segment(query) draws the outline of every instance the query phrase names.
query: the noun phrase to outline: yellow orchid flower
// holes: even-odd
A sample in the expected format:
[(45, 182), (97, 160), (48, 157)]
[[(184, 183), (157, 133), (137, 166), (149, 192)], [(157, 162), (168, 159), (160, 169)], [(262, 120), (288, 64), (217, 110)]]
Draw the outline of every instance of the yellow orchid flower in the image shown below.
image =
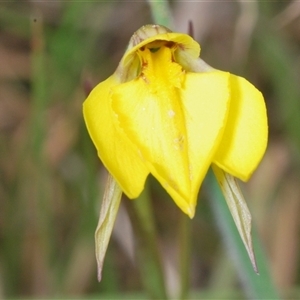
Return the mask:
[(194, 214), (199, 190), (202, 182), (210, 166), (213, 165), (219, 180), (226, 173), (245, 181), (247, 181), (261, 160), (266, 148), (268, 132), (266, 110), (263, 96), (253, 85), (243, 78), (232, 74), (214, 69), (199, 58), (200, 46), (193, 38), (186, 34), (172, 32), (163, 26), (146, 25), (134, 33), (115, 73), (95, 87), (84, 103), (84, 117), (90, 135), (97, 149), (100, 159), (126, 195), (131, 199), (137, 198), (142, 191), (147, 177), (150, 173), (158, 180), (182, 211), (192, 218)]

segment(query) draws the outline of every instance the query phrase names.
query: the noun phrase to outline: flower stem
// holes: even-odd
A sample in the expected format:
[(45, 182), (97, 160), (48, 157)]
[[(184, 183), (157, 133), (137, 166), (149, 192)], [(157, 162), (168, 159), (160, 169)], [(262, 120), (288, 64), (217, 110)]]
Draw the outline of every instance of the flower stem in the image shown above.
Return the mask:
[(165, 0), (159, 1), (155, 1), (149, 0), (147, 1), (150, 7), (152, 15), (152, 18), (155, 24), (162, 25), (171, 28), (172, 26), (172, 18), (170, 9), (169, 2)]
[(189, 290), (190, 276), (190, 267), (191, 239), (191, 221), (186, 215), (182, 214), (180, 216), (180, 230), (179, 234), (180, 234), (179, 238), (180, 246), (180, 276), (181, 288), (180, 292), (179, 299), (185, 300), (188, 299)]
[(152, 207), (147, 186), (137, 200), (129, 201), (125, 201), (127, 206), (130, 217), (132, 221), (136, 236), (138, 249), (137, 254), (138, 255), (140, 271), (143, 283), (145, 287), (152, 299), (167, 299), (167, 296), (162, 266), (157, 245), (156, 233)]

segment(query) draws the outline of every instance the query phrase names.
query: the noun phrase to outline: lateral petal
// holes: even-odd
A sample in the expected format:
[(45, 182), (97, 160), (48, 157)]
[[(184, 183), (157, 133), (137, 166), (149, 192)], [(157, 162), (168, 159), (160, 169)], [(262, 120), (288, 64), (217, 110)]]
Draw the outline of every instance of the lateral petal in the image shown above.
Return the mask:
[(112, 110), (110, 105), (111, 99), (112, 88), (119, 84), (117, 77), (114, 75), (97, 85), (92, 91), (84, 103), (83, 108), (84, 117), (88, 131), (97, 149), (99, 157), (107, 169), (112, 175), (118, 183), (126, 195), (130, 198), (135, 198), (140, 194), (143, 189), (146, 178), (149, 172), (137, 151), (121, 130), (115, 127), (114, 119), (117, 117)]
[(268, 136), (268, 130), (266, 110), (264, 99), (261, 93), (249, 82), (245, 79), (231, 74), (230, 78), (231, 86), (231, 101), (228, 119), (222, 141), (214, 158), (214, 162), (222, 169), (234, 176), (242, 180), (247, 181), (261, 160), (266, 149)]
[(189, 177), (191, 181), (191, 197), (190, 202), (193, 207), (196, 206), (198, 191), (210, 165), (217, 149), (221, 141), (225, 126), (229, 109), (230, 96), (229, 93), (229, 73), (215, 71), (207, 73), (188, 73), (186, 76), (184, 87), (181, 91), (181, 97), (186, 125), (188, 142), (189, 172)]

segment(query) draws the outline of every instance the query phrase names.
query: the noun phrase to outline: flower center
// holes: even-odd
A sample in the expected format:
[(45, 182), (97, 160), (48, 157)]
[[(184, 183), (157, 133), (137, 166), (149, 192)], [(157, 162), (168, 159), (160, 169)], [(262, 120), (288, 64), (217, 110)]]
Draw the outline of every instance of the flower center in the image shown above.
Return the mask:
[(174, 56), (174, 52), (177, 47), (176, 43), (172, 42), (160, 41), (155, 41), (145, 46), (140, 48), (137, 52), (140, 59), (140, 64), (141, 68), (139, 78), (142, 78), (149, 86), (153, 90), (163, 89), (167, 90), (169, 86), (180, 88), (183, 79), (184, 71), (182, 67), (177, 63), (175, 61)]

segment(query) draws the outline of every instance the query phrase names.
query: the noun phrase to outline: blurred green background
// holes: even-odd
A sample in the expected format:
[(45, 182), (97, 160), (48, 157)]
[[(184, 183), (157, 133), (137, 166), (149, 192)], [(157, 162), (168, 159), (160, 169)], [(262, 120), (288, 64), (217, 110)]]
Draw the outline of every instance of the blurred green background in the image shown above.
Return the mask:
[[(106, 174), (87, 133), (82, 116), (82, 104), (90, 88), (114, 72), (133, 32), (143, 25), (153, 22), (147, 1), (12, 1), (0, 3), (0, 298), (27, 298), (140, 299), (145, 296), (136, 255), (135, 239), (126, 209), (121, 207), (105, 261), (102, 282), (97, 282), (94, 249), (94, 233), (97, 223)], [(201, 57), (213, 67), (244, 76), (264, 93), (269, 115), (269, 146), (262, 162), (250, 181), (242, 186), (276, 286), (283, 299), (300, 299), (300, 254), (299, 250), (300, 172), (300, 1), (217, 1), (195, 2), (173, 1), (171, 7), (173, 31), (187, 32), (189, 20), (193, 23), (195, 39), (201, 44)], [(242, 287), (243, 283), (234, 266), (234, 262), (223, 242), (217, 227), (218, 221), (212, 213), (206, 182), (201, 190), (196, 215), (192, 222), (191, 239), (190, 286), (195, 299), (245, 299), (247, 295)], [(158, 235), (157, 242), (162, 258), (167, 288), (171, 295), (176, 295), (180, 278), (178, 267), (178, 223), (181, 213), (157, 182), (150, 178), (150, 191)]]

